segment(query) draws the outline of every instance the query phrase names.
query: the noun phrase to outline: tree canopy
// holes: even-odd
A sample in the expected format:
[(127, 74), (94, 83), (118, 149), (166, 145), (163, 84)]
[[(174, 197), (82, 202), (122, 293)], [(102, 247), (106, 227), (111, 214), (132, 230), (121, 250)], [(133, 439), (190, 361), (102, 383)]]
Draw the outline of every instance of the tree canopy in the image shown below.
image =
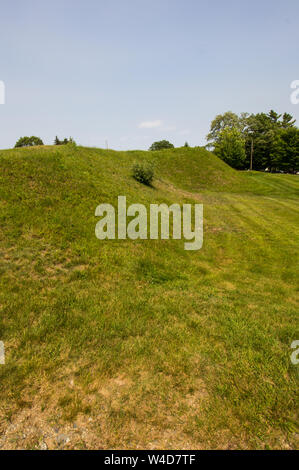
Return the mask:
[(28, 137), (29, 136), (25, 136), (19, 138), (15, 145), (15, 148), (21, 147), (25, 147), (34, 146), (43, 145), (43, 141), (38, 137), (34, 136)]
[(61, 140), (56, 136), (54, 141), (54, 145), (65, 145), (69, 143), (74, 143), (74, 141), (72, 137), (71, 136), (68, 140), (68, 138), (63, 138), (65, 139)]
[[(257, 170), (280, 171), (295, 172), (299, 170), (299, 147), (298, 143), (299, 135), (299, 130), (295, 125), (295, 120), (289, 113), (279, 114), (273, 110), (268, 113), (259, 113), (255, 114), (241, 113), (240, 116), (230, 111), (218, 116), (212, 121), (210, 131), (207, 137), (209, 147), (214, 149), (218, 156), (235, 168), (244, 169), (249, 168)], [(236, 146), (240, 149), (241, 138), (243, 142), (245, 150), (245, 157), (236, 158)]]
[(166, 149), (174, 148), (174, 145), (168, 141), (166, 140), (162, 140), (160, 141), (154, 142), (149, 149), (150, 151)]
[(238, 129), (234, 128), (224, 128), (220, 133), (217, 141), (215, 144), (215, 154), (218, 156), (228, 164), (233, 167), (239, 169), (243, 169), (246, 156), (245, 151), (245, 141), (241, 133)]

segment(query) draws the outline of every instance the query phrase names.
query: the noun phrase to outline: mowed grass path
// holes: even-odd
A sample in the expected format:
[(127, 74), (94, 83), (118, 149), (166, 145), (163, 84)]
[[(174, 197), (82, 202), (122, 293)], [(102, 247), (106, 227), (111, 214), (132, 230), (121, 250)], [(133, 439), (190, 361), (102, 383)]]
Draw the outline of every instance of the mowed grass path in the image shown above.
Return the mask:
[[(298, 312), (298, 176), (235, 172), (203, 149), (179, 149), (161, 152), (118, 152), (63, 146), (0, 152), (0, 338), (6, 346), (6, 365), (0, 365), (0, 446), (7, 448), (38, 448), (43, 441), (50, 448), (243, 448), (298, 448), (298, 367), (290, 363), (291, 342), (299, 337)], [(204, 206), (204, 245), (200, 251), (185, 252), (183, 240), (155, 241), (98, 241), (93, 233), (98, 219), (93, 214), (98, 203), (107, 202), (117, 206), (117, 195), (127, 195), (127, 203), (187, 203), (202, 202)], [(133, 160), (154, 159), (157, 177), (152, 188), (140, 185), (130, 176)], [(56, 436), (65, 433), (70, 439), (62, 444)]]

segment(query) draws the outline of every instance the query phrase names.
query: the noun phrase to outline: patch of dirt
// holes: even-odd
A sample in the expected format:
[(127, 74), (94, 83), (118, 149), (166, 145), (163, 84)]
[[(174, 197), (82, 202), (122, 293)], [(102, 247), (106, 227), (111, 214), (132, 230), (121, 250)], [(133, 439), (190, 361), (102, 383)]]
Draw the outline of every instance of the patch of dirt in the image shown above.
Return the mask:
[[(52, 384), (53, 393), (49, 394), (49, 384), (45, 383), (39, 394), (32, 396), (28, 393), (22, 397), (25, 407), (13, 415), (10, 421), (4, 418), (0, 422), (0, 449), (7, 449), (108, 449), (139, 449), (204, 448), (184, 430), (185, 423), (196, 413), (207, 396), (206, 390), (202, 381), (198, 381), (185, 398), (171, 406), (174, 390), (169, 390), (169, 401), (163, 396), (148, 400), (144, 397), (156, 388), (151, 385), (153, 378), (148, 372), (139, 374), (138, 383), (125, 373), (99, 381), (95, 380), (91, 385), (88, 393), (83, 394), (76, 382), (74, 370), (63, 371), (59, 379), (59, 385)], [(89, 405), (91, 410), (89, 414), (77, 413), (71, 421), (64, 420), (65, 406), (72, 406), (78, 395), (84, 403)]]

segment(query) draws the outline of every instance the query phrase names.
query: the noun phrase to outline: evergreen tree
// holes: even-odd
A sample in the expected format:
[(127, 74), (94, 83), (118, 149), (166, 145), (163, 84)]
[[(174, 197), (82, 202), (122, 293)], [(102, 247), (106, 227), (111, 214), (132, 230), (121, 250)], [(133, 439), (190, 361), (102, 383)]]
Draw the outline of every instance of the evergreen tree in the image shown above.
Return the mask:
[(281, 127), (283, 128), (287, 128), (294, 127), (294, 125), (296, 121), (290, 114), (286, 113), (283, 114), (283, 119), (281, 123)]

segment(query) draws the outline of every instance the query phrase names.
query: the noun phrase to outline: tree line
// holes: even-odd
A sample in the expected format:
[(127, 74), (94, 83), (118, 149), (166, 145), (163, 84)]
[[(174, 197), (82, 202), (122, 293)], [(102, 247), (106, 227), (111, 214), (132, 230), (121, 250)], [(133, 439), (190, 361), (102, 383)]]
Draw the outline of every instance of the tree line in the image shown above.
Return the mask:
[[(247, 169), (254, 170), (264, 170), (272, 172), (282, 172), (297, 173), (299, 169), (299, 129), (295, 125), (295, 120), (289, 113), (279, 114), (273, 110), (268, 113), (260, 113), (254, 114), (242, 113), (238, 115), (230, 111), (216, 116), (212, 122), (207, 137), (207, 148), (212, 150), (218, 157), (234, 168), (241, 170)], [(21, 137), (14, 147), (44, 145), (40, 137), (32, 136), (30, 137)], [(151, 151), (174, 148), (173, 144), (166, 140), (153, 143), (149, 149)], [(56, 135), (54, 145), (76, 144), (72, 138), (60, 140)], [(184, 146), (189, 147), (187, 141)]]
[[(26, 147), (37, 146), (44, 145), (42, 139), (36, 136), (25, 136), (19, 138), (15, 145), (15, 148)], [(74, 144), (75, 142), (73, 138), (72, 137), (61, 140), (56, 136), (54, 141), (54, 145), (59, 145)]]
[(254, 114), (242, 113), (238, 115), (230, 111), (216, 117), (211, 124), (210, 131), (207, 137), (208, 143), (207, 147), (213, 150), (215, 154), (231, 166), (237, 169), (242, 169), (265, 170), (272, 172), (276, 172), (280, 171), (294, 173), (299, 172), (299, 130), (295, 125), (295, 120), (289, 113), (279, 114), (272, 110), (268, 113), (262, 113)]

